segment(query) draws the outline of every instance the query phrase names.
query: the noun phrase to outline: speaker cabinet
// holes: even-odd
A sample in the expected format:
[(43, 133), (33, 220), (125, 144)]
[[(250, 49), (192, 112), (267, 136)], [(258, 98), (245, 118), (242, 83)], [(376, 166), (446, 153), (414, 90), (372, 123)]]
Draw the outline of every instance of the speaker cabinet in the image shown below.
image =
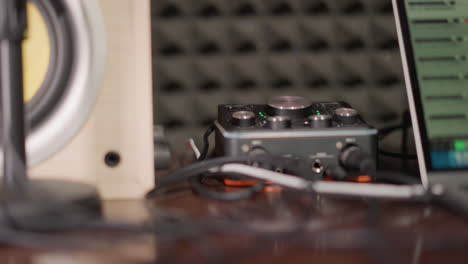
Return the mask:
[(29, 175), (33, 178), (61, 179), (88, 183), (96, 185), (104, 199), (130, 199), (142, 197), (154, 184), (152, 116), (151, 25), (150, 0), (30, 0), (28, 7), (29, 24), (28, 37), (24, 45), (25, 90), (26, 116), (29, 126), (26, 146), (28, 155)]

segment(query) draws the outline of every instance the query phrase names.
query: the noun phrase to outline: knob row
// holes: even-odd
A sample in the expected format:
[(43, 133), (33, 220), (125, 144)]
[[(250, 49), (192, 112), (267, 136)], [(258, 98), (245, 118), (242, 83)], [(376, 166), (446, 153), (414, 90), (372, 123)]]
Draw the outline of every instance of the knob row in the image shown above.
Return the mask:
[[(286, 116), (292, 118), (304, 118), (308, 116), (311, 112), (312, 104), (309, 100), (303, 97), (295, 96), (280, 96), (272, 98), (268, 103), (267, 108), (267, 113), (271, 116)], [(336, 110), (335, 114), (338, 122), (346, 125), (353, 124), (358, 121), (358, 113), (356, 110), (349, 108), (341, 108)], [(319, 127), (323, 125), (329, 121), (325, 120), (319, 120), (325, 118), (317, 117), (315, 121), (313, 118), (312, 123), (324, 123), (321, 125), (318, 124)]]
[[(335, 116), (327, 115), (313, 115), (308, 118), (310, 127), (315, 128), (327, 128), (332, 126), (332, 122), (334, 118), (339, 123), (346, 125), (351, 125), (357, 122), (359, 117), (358, 113), (355, 109), (349, 108), (340, 108), (335, 111)], [(232, 114), (232, 121), (233, 125), (244, 128), (251, 127), (256, 125), (256, 116), (254, 112), (248, 111), (239, 111)], [(292, 121), (291, 117), (287, 116), (272, 116), (267, 119), (268, 126), (274, 130), (292, 128)]]

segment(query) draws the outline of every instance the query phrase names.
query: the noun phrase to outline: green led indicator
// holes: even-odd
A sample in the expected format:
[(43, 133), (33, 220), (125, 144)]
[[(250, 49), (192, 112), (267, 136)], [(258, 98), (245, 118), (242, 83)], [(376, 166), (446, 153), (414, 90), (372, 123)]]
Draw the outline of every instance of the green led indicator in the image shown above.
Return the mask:
[(466, 151), (467, 147), (466, 142), (465, 140), (456, 140), (454, 143), (455, 150), (460, 151)]
[(259, 112), (259, 115), (264, 118), (267, 119), (268, 118), (263, 112)]
[(317, 116), (318, 115), (321, 115), (321, 112), (320, 111), (316, 111)]

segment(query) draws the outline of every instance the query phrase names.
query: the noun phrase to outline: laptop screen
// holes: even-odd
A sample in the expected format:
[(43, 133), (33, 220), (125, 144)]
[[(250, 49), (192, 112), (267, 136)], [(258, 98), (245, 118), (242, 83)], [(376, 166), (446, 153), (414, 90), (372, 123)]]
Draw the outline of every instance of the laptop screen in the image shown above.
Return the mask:
[(431, 171), (439, 171), (463, 169), (468, 168), (468, 0), (398, 0), (400, 20), (405, 45), (407, 61), (411, 77), (414, 101), (416, 107), (427, 169)]

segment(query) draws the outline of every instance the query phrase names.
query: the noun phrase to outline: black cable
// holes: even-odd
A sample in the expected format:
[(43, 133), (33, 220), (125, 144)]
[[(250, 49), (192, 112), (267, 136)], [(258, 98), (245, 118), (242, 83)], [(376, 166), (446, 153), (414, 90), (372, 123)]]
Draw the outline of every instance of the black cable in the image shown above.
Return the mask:
[(382, 140), (391, 134), (399, 130), (403, 130), (402, 140), (401, 145), (401, 153), (397, 153), (389, 151), (383, 150), (379, 148), (378, 153), (381, 155), (391, 157), (391, 158), (402, 159), (402, 167), (406, 169), (408, 165), (407, 162), (409, 160), (413, 160), (417, 159), (417, 155), (411, 154), (408, 153), (408, 130), (411, 125), (411, 120), (410, 115), (408, 109), (402, 115), (402, 123), (397, 125), (390, 126), (379, 129), (379, 140)]
[[(388, 157), (400, 159), (404, 158), (403, 154), (402, 153), (398, 153), (386, 151), (381, 149), (379, 149), (379, 154), (384, 156), (388, 156)], [(417, 155), (413, 154), (406, 154), (406, 158), (409, 159), (415, 160), (417, 159)]]
[(379, 136), (380, 140), (384, 139), (392, 133), (403, 128), (402, 124), (397, 124), (399, 125), (395, 125), (387, 127), (386, 127), (379, 129)]
[[(205, 174), (190, 178), (190, 182), (192, 190), (195, 194), (208, 199), (224, 201), (235, 201), (249, 199), (258, 192), (264, 187), (264, 183), (261, 181), (257, 184), (253, 186), (249, 186), (242, 189), (243, 190), (229, 192), (223, 191), (216, 191), (210, 186), (206, 186), (203, 181), (205, 177), (215, 177), (219, 176), (224, 177), (230, 176), (225, 174), (219, 174), (215, 173), (213, 174)], [(209, 149), (209, 138), (216, 128), (214, 123), (208, 127), (203, 136), (203, 147), (198, 160), (200, 162), (204, 161), (208, 155)]]
[[(155, 197), (157, 195), (163, 192), (165, 188), (174, 185), (184, 182), (198, 176), (209, 172), (209, 170), (223, 165), (229, 163), (234, 163), (251, 164), (255, 163), (259, 166), (268, 169), (282, 168), (284, 171), (308, 180), (321, 180), (323, 175), (314, 173), (311, 170), (312, 166), (311, 162), (303, 159), (269, 155), (257, 155), (253, 156), (225, 157), (207, 160), (195, 163), (183, 168), (177, 170), (171, 174), (160, 179), (158, 186), (147, 194), (147, 198)], [(259, 186), (250, 186), (249, 189), (243, 190), (240, 196), (244, 197), (245, 193), (254, 194), (260, 190), (257, 190)], [(203, 191), (201, 185), (192, 181), (196, 189), (194, 191), (201, 194), (208, 193)], [(210, 194), (206, 196), (217, 196)], [(221, 200), (224, 197), (220, 197)]]
[(403, 128), (402, 140), (401, 141), (401, 145), (402, 161), (401, 159), (403, 169), (406, 170), (408, 169), (408, 130), (411, 124), (411, 117), (409, 111), (406, 110), (403, 115), (403, 120), (402, 124)]
[[(259, 155), (255, 156), (224, 157), (212, 159), (200, 162), (195, 163), (185, 167), (178, 169), (171, 174), (160, 179), (159, 183), (154, 190), (150, 191), (146, 198), (150, 198), (157, 194), (162, 190), (167, 187), (187, 181), (191, 178), (207, 172), (211, 169), (230, 163), (239, 163), (243, 164), (248, 163), (275, 164), (273, 156), (267, 155)], [(281, 157), (282, 159), (287, 159)]]
[(221, 166), (228, 163), (245, 163), (252, 159), (251, 157), (245, 156), (238, 157), (224, 157), (213, 159), (208, 160), (201, 162), (195, 163), (183, 168), (177, 169), (176, 171), (169, 175), (161, 178), (158, 185), (157, 184), (156, 189), (160, 189), (189, 180), (192, 177), (194, 177), (206, 172), (213, 168)]
[(209, 149), (209, 138), (216, 128), (215, 124), (213, 123), (208, 127), (203, 136), (203, 145), (204, 143), (202, 150), (198, 159), (198, 161), (202, 161), (205, 160), (208, 155)]
[[(313, 181), (322, 179), (319, 175), (314, 175), (310, 164), (301, 159), (289, 158), (267, 155), (261, 155), (250, 157), (246, 156), (236, 157), (227, 157), (208, 160), (196, 163), (184, 168), (177, 170), (173, 173), (161, 179), (159, 184), (153, 191), (148, 194), (148, 199), (160, 193), (167, 187), (185, 182), (189, 180), (192, 184), (192, 190), (196, 193), (206, 198), (225, 201), (232, 200), (245, 199), (249, 198), (260, 190), (260, 186), (251, 186), (241, 191), (237, 194), (227, 194), (224, 196), (203, 183), (200, 176), (209, 173), (210, 169), (221, 166), (228, 163), (260, 163), (268, 168), (283, 168), (291, 174)], [(370, 156), (358, 147), (353, 147), (344, 152), (349, 154), (342, 156), (342, 165), (344, 165), (349, 169), (358, 171), (362, 174), (371, 176), (375, 181), (384, 182), (411, 184), (420, 184), (417, 180), (400, 173), (385, 172), (376, 170), (376, 161)], [(224, 176), (218, 173), (210, 176)], [(223, 175), (234, 177), (235, 175)]]
[(265, 184), (263, 181), (258, 181), (258, 183), (252, 186), (241, 188), (237, 191), (217, 191), (203, 183), (204, 178), (223, 177), (234, 177), (238, 175), (231, 175), (224, 173), (213, 173), (211, 174), (203, 174), (196, 177), (191, 177), (190, 181), (192, 189), (196, 194), (208, 199), (224, 201), (236, 201), (248, 199), (252, 198), (256, 194), (264, 188)]

